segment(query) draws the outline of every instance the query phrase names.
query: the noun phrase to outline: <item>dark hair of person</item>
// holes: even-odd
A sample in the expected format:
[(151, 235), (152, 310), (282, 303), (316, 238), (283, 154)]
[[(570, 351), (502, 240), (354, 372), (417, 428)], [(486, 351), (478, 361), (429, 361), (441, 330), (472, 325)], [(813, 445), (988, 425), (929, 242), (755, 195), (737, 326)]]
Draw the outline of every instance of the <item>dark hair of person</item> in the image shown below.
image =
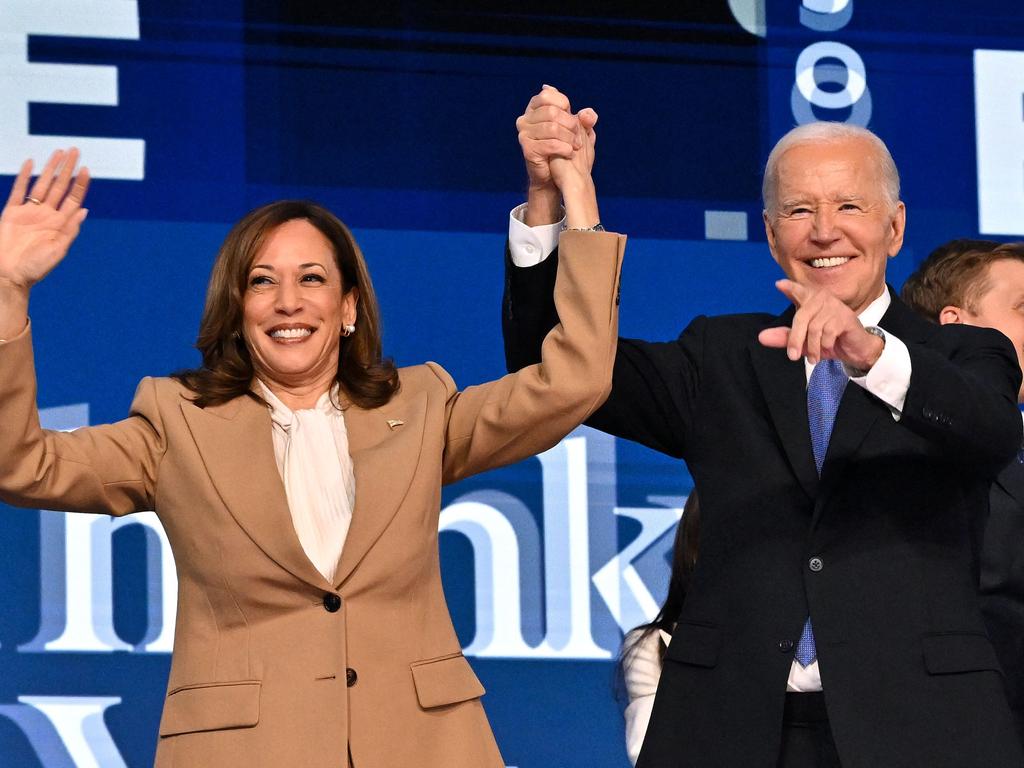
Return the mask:
[[(619, 658), (620, 674), (628, 666), (631, 652), (643, 643), (649, 634), (662, 630), (671, 634), (680, 616), (698, 555), (700, 506), (697, 493), (694, 489), (686, 499), (682, 518), (677, 528), (674, 542), (671, 574), (667, 594), (659, 612), (650, 622), (635, 628), (638, 632), (623, 646)], [(666, 648), (663, 644), (659, 644), (660, 655), (663, 659)]]
[(299, 219), (307, 221), (325, 236), (330, 243), (341, 274), (344, 294), (358, 288), (357, 316), (354, 333), (341, 339), (336, 381), (354, 404), (364, 408), (378, 407), (387, 403), (399, 388), (398, 374), (392, 360), (382, 358), (381, 326), (378, 306), (365, 260), (350, 231), (339, 219), (320, 205), (306, 201), (278, 201), (251, 211), (230, 230), (219, 250), (212, 269), (196, 345), (202, 356), (200, 368), (176, 372), (172, 376), (197, 395), (193, 401), (201, 407), (219, 404), (245, 394), (259, 398), (250, 390), (255, 371), (243, 335), (243, 305), (251, 267), (271, 232), (286, 222)]
[(999, 260), (1014, 259), (1024, 262), (1024, 243), (1003, 244), (992, 240), (957, 239), (948, 242), (933, 250), (906, 281), (901, 292), (902, 299), (917, 313), (933, 322), (937, 322), (944, 307), (953, 306), (976, 313), (978, 301), (991, 289), (989, 266)]

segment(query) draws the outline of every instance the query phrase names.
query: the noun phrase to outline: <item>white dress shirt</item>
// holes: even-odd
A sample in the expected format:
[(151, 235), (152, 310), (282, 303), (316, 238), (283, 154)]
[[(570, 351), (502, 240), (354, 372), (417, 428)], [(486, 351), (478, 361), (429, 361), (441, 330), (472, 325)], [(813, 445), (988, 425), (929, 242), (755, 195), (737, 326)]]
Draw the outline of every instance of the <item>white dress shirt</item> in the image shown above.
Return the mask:
[(320, 396), (314, 408), (292, 411), (260, 381), (261, 394), (271, 407), (272, 433), (276, 463), (284, 485), (294, 528), (307, 557), (332, 584), (351, 521), (355, 498), (355, 482), (343, 412), (337, 406), (337, 386)]
[[(887, 405), (894, 419), (900, 420), (911, 377), (911, 361), (906, 344), (883, 328), (885, 342), (881, 356), (864, 376), (851, 376), (851, 381), (869, 392)], [(564, 220), (553, 224), (530, 227), (523, 222), (527, 204), (523, 204), (510, 211), (509, 234), (510, 256), (515, 266), (524, 267), (539, 264), (555, 250)], [(821, 678), (817, 659), (805, 668), (794, 659), (787, 684), (787, 690), (793, 692), (821, 691)], [(883, 286), (882, 293), (857, 317), (863, 326), (878, 326), (891, 301), (888, 290)], [(808, 382), (814, 366), (805, 359), (805, 371)]]

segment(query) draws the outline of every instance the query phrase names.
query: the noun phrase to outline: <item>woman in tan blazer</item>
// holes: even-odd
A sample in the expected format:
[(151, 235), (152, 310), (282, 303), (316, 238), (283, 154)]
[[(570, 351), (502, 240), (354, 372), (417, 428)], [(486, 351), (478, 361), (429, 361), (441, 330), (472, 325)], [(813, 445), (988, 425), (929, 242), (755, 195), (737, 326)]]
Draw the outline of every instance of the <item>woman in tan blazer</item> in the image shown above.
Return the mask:
[[(442, 593), (437, 544), (441, 485), (547, 450), (601, 404), (609, 388), (617, 328), (616, 289), (625, 238), (599, 231), (566, 231), (561, 240), (556, 302), (561, 322), (546, 339), (542, 364), (460, 392), (444, 369), (433, 363), (396, 370), (381, 358), (375, 300), (362, 257), (344, 226), (317, 205), (282, 202), (257, 210), (235, 225), (216, 260), (199, 337), (204, 366), (174, 377), (142, 380), (127, 420), (60, 434), (39, 428), (28, 304), (29, 289), (61, 261), (85, 217), (86, 169), (74, 174), (77, 152), (57, 153), (29, 190), (31, 164), (23, 166), (0, 220), (0, 349), (0, 499), (15, 505), (120, 515), (153, 508), (160, 517), (174, 552), (179, 581), (177, 629), (156, 759), (161, 768), (275, 767), (345, 768), (497, 768), (504, 765), (481, 706), (482, 687), (461, 652)], [(564, 197), (569, 227), (587, 228), (598, 221), (586, 145), (575, 158), (551, 165)], [(318, 409), (335, 417), (327, 434), (332, 460), (296, 448), (296, 437), (279, 426), (279, 414), (301, 421)], [(311, 523), (298, 513), (326, 504), (330, 514)], [(319, 466), (343, 488), (317, 488)], [(345, 539), (337, 559), (329, 561), (338, 537), (322, 537), (326, 529)]]

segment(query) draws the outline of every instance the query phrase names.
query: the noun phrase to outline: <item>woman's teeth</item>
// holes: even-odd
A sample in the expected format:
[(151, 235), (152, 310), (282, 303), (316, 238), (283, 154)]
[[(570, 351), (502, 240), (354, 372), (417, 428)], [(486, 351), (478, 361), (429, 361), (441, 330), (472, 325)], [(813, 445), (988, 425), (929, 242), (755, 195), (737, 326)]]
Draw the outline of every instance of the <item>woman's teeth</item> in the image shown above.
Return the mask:
[(271, 332), (270, 335), (273, 338), (292, 339), (299, 338), (311, 335), (312, 330), (308, 328), (292, 328), (288, 329), (278, 329)]

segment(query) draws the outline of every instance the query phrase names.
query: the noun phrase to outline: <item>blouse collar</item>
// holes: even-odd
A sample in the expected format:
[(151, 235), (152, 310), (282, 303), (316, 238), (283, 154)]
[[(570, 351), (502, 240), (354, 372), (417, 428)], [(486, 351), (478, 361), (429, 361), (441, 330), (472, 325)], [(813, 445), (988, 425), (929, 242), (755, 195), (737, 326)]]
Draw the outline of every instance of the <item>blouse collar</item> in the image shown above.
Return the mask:
[[(271, 410), (271, 417), (272, 421), (287, 430), (294, 420), (294, 411), (282, 402), (261, 379), (257, 378), (260, 389), (260, 393), (269, 405)], [(325, 416), (341, 416), (342, 412), (337, 404), (340, 400), (339, 393), (340, 387), (338, 383), (334, 382), (330, 390), (321, 394), (313, 408), (309, 409), (297, 409), (304, 411), (314, 411)]]

